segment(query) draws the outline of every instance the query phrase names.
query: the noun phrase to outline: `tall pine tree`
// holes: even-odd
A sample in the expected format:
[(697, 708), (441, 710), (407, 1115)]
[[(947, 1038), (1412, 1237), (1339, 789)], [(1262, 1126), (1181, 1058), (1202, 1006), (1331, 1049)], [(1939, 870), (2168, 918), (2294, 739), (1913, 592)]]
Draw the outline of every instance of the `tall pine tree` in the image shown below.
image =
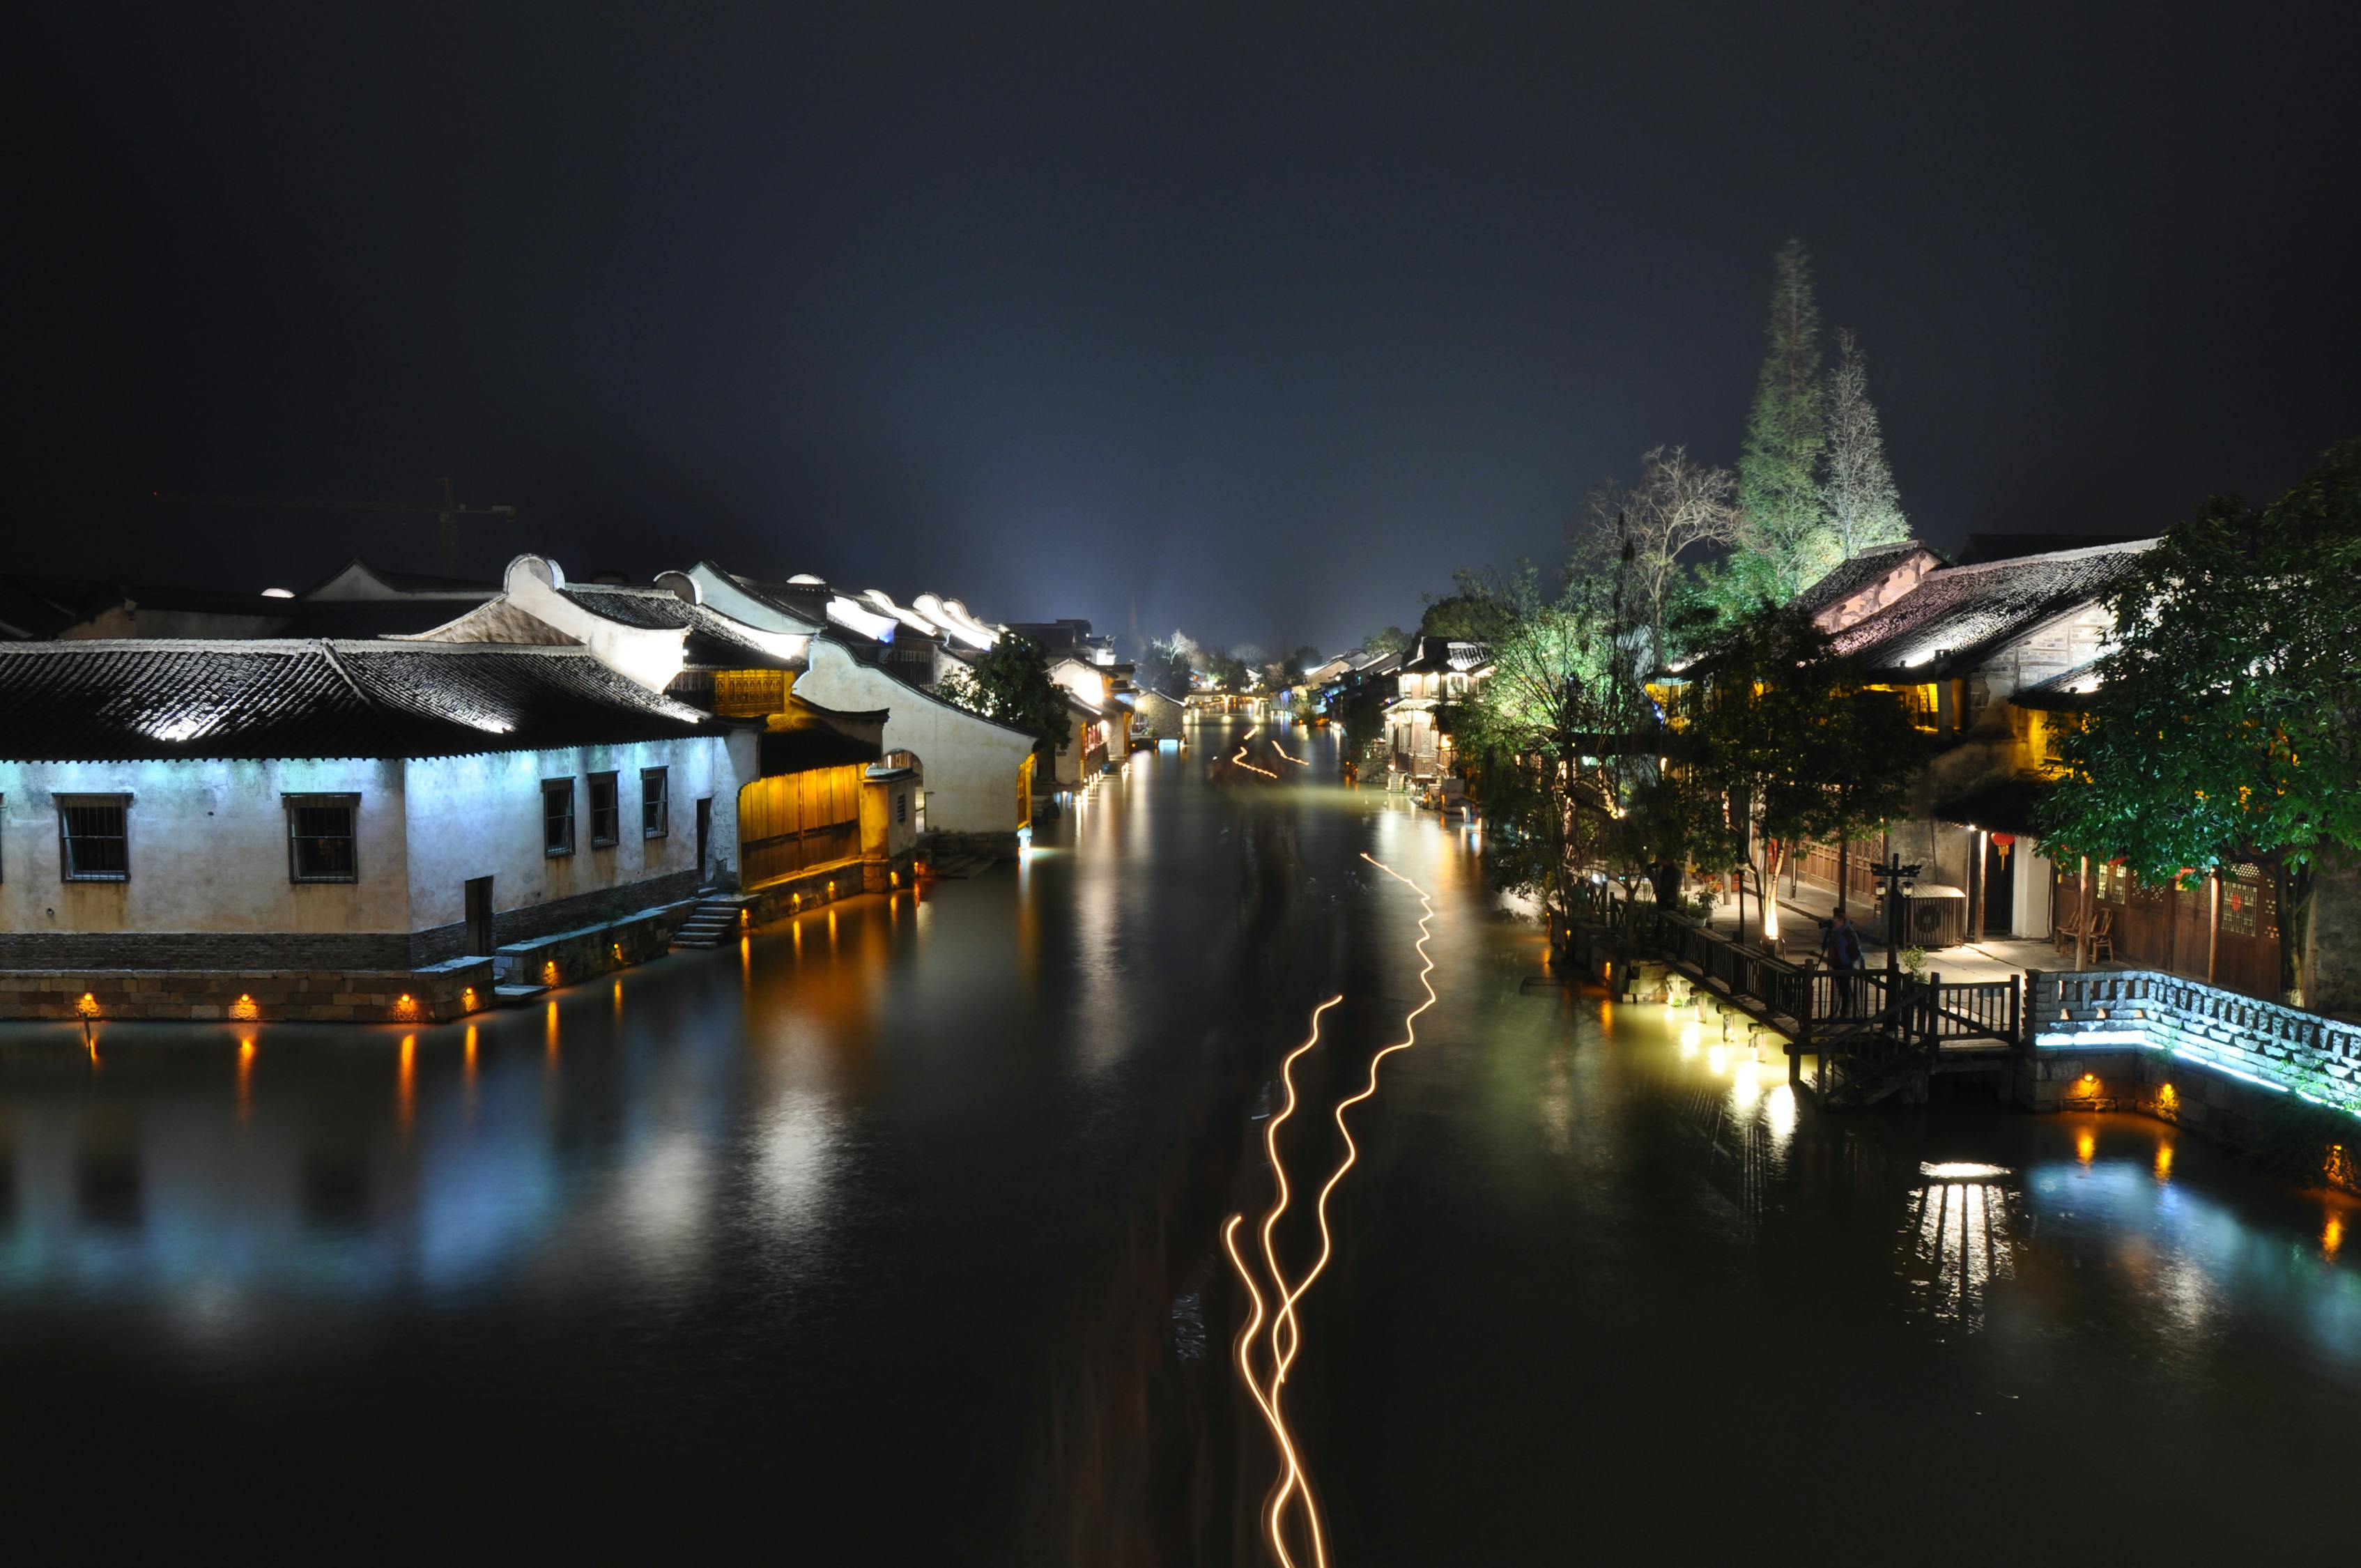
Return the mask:
[(1865, 549), (1907, 539), (1908, 528), (1883, 447), (1879, 419), (1866, 391), (1866, 364), (1854, 334), (1848, 328), (1839, 333), (1839, 358), (1829, 388), (1824, 509), (1842, 558), (1849, 560)]
[(1791, 240), (1777, 253), (1766, 351), (1737, 470), (1745, 520), (1731, 569), (1745, 598), (1784, 605), (1842, 558), (1823, 507), (1819, 466), (1827, 438), (1827, 398), (1821, 374), (1820, 326), (1806, 253), (1800, 240)]

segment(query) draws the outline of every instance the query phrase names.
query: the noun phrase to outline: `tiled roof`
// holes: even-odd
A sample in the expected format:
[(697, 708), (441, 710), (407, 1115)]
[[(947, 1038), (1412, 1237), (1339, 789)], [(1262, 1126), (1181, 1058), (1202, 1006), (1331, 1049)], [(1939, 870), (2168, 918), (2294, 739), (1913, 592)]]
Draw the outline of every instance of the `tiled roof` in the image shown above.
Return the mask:
[(1812, 616), (1867, 588), (1905, 563), (1909, 556), (1927, 548), (1916, 540), (1869, 548), (1837, 565), (1796, 597), (1793, 608)]
[(126, 641), (0, 644), (0, 758), (11, 761), (434, 756), (663, 739), (719, 731), (719, 725), (696, 711), (636, 685), (577, 649), (405, 642)]
[(1835, 647), (1872, 670), (1911, 669), (1929, 678), (1978, 665), (1998, 644), (2106, 595), (2136, 566), (2140, 555), (2156, 542), (2147, 540), (1930, 572), (1910, 594), (1834, 635)]
[(693, 667), (747, 668), (798, 668), (774, 652), (733, 618), (703, 605), (693, 604), (662, 589), (570, 585), (559, 591), (570, 602), (606, 620), (642, 630), (688, 630), (684, 648), (685, 663)]
[(658, 589), (640, 589), (595, 585), (569, 585), (558, 590), (569, 601), (601, 617), (626, 625), (647, 630), (671, 630), (690, 626), (696, 607), (668, 592)]

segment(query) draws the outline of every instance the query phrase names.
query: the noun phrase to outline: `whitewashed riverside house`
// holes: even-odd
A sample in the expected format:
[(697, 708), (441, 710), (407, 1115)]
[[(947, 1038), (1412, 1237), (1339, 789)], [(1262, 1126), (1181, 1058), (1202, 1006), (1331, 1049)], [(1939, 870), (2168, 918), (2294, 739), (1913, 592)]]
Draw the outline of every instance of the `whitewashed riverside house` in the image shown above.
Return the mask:
[[(810, 576), (773, 582), (735, 576), (704, 562), (689, 572), (664, 572), (649, 587), (571, 582), (555, 562), (525, 554), (507, 568), (500, 596), (420, 636), (423, 640), (580, 647), (635, 684), (723, 718), (761, 720), (774, 753), (785, 732), (832, 729), (873, 742), (888, 762), (907, 771), (911, 805), (890, 811), (895, 828), (928, 834), (938, 846), (1012, 854), (1031, 817), (1032, 737), (961, 708), (924, 687), (996, 635), (953, 602), (921, 595), (928, 614), (901, 606), (874, 589), (855, 599)], [(753, 763), (749, 777), (795, 772), (775, 755)], [(759, 871), (740, 880), (749, 891), (763, 879)]]
[[(0, 644), (0, 1014), (433, 1019), (490, 1003), (497, 953), (520, 944), (625, 921), (599, 943), (615, 962), (663, 949), (662, 910), (688, 901), (714, 867), (734, 859), (734, 814), (716, 814), (750, 764), (723, 722), (637, 685), (579, 648), (354, 641), (93, 640)], [(562, 966), (521, 981), (577, 979)]]
[(741, 624), (766, 632), (808, 638), (804, 667), (793, 677), (792, 694), (828, 709), (884, 712), (882, 740), (887, 755), (913, 768), (921, 781), (926, 827), (939, 842), (989, 852), (1013, 852), (1031, 819), (1035, 762), (1032, 736), (967, 711), (924, 688), (962, 653), (987, 650), (998, 633), (969, 615), (959, 602), (927, 593), (906, 609), (873, 590), (855, 599), (810, 576), (774, 582), (733, 575), (708, 562), (685, 572), (662, 574), (658, 584)]

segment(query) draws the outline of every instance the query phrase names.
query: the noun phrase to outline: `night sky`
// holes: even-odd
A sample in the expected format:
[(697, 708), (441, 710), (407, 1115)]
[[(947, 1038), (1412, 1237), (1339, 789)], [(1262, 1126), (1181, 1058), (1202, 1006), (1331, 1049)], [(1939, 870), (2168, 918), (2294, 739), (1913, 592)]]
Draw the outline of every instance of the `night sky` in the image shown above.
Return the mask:
[(577, 576), (690, 562), (961, 596), (994, 620), (1072, 615), (1227, 640), (1333, 645), (1414, 615), (1455, 565), (1554, 556), (1586, 486), (1661, 441), (1733, 462), (1759, 356), (1772, 250), (1793, 233), (1815, 250), (1825, 321), (1860, 331), (1905, 506), (1925, 538), (1955, 546), (1970, 530), (2138, 532), (2165, 527), (2212, 490), (2273, 494), (2332, 440), (2361, 432), (2355, 7), (1776, 6), (1145, 7), (1100, 2), (1043, 11), (993, 5), (71, 7), (17, 27), (16, 563), (30, 569), (250, 588), (313, 580), (350, 554), (434, 570), (433, 520), (189, 513), (144, 501), (152, 490), (428, 499), (447, 473), (465, 499), (523, 510), (473, 534), (464, 565), (487, 575), (519, 549), (549, 551)]

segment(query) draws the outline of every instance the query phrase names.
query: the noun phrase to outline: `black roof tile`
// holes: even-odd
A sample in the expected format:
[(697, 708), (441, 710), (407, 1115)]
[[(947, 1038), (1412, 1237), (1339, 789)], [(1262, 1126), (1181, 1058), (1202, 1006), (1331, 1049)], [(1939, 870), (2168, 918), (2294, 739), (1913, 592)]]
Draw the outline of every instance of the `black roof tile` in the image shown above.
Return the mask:
[(718, 722), (624, 679), (577, 649), (395, 642), (91, 641), (0, 644), (0, 757), (11, 761), (454, 755), (663, 739), (720, 731)]

